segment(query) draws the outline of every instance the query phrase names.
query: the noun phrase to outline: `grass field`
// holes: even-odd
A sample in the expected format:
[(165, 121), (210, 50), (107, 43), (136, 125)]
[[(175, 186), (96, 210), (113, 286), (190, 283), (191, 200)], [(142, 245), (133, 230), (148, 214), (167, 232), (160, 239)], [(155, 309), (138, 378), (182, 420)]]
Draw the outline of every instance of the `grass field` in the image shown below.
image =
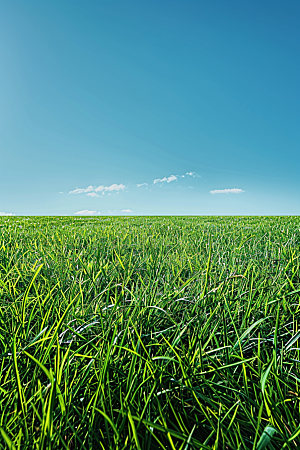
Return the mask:
[(0, 226), (0, 449), (215, 449), (300, 449), (300, 355), (298, 323), (300, 312), (300, 217), (101, 217), (95, 218), (1, 217)]

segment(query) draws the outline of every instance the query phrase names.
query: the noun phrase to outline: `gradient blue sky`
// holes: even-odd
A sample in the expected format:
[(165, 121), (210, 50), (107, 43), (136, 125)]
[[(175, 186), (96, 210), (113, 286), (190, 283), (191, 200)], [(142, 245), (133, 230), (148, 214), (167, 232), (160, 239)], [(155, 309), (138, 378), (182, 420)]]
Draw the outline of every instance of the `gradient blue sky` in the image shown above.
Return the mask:
[(46, 0), (0, 1), (0, 212), (21, 215), (70, 215), (84, 210), (104, 214), (125, 214), (128, 209), (134, 214), (218, 214), (222, 215), (271, 214), (300, 214), (299, 82), (300, 78), (300, 1), (252, 0), (181, 1), (169, 0), (134, 1)]

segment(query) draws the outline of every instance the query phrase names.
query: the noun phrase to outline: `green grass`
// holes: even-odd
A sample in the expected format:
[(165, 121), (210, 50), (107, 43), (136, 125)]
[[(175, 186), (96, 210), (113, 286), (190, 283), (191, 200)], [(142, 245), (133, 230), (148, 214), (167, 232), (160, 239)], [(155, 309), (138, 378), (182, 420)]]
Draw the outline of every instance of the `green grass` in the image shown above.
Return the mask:
[(300, 219), (296, 217), (209, 217), (53, 218), (49, 217), (13, 218), (1, 217), (0, 222), (0, 449), (181, 449), (295, 449), (300, 447), (300, 355), (298, 322), (300, 311)]

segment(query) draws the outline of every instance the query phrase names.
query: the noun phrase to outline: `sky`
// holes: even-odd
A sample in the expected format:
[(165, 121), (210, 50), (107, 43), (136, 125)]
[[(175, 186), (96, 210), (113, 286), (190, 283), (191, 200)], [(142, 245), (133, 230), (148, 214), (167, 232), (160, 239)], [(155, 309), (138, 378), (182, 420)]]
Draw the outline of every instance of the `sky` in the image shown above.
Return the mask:
[(0, 0), (0, 214), (35, 215), (300, 215), (300, 89), (300, 0), (226, 0), (204, 1), (180, 0), (112, 0), (108, 1), (76, 0)]

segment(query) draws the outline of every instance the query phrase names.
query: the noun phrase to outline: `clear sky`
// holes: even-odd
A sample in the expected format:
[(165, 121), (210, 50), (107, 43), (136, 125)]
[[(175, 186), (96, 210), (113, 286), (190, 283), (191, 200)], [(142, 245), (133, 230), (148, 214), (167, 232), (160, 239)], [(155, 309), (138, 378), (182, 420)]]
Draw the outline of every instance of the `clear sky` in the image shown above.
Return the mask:
[(71, 215), (83, 211), (95, 214), (194, 214), (199, 215), (300, 214), (300, 134), (299, 130), (300, 108), (300, 0), (213, 0), (150, 0), (96, 0), (0, 0), (0, 212), (21, 215)]

